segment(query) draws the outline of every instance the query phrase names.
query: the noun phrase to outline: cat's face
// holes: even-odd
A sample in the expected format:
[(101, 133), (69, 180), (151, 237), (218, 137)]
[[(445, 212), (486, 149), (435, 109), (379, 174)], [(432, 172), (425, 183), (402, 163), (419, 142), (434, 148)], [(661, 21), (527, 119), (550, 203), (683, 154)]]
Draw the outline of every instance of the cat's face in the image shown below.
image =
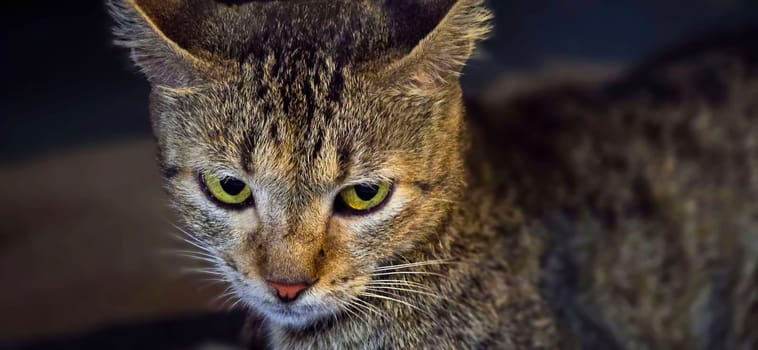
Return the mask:
[[(314, 86), (311, 98), (300, 94), (293, 85), (273, 79), (265, 82), (257, 80), (221, 82), (162, 99), (166, 122), (158, 125), (163, 160), (177, 171), (168, 181), (174, 205), (183, 216), (187, 227), (216, 258), (217, 265), (243, 300), (273, 319), (287, 324), (300, 324), (336, 311), (365, 289), (374, 268), (400, 257), (434, 230), (459, 186), (461, 165), (459, 156), (461, 115), (458, 103), (422, 99), (415, 109), (407, 109), (401, 101), (396, 105), (375, 86), (344, 71), (339, 79), (319, 79), (324, 86)], [(308, 286), (294, 301), (284, 302), (270, 282), (294, 285), (303, 284)], [(289, 95), (290, 107), (281, 104), (282, 97)], [(327, 86), (334, 80), (344, 80), (341, 86)]]
[[(151, 110), (173, 205), (181, 215), (188, 232), (216, 265), (216, 271), (231, 283), (237, 296), (273, 321), (287, 326), (304, 326), (322, 318), (343, 312), (377, 276), (375, 270), (382, 265), (403, 260), (403, 255), (422, 244), (434, 245), (434, 237), (462, 187), (462, 106), (456, 71), (472, 50), (473, 36), (447, 50), (421, 46), (399, 60), (380, 59), (370, 64), (354, 64), (322, 50), (270, 49), (251, 62), (241, 62), (231, 70), (227, 62), (212, 74), (199, 74), (206, 62), (183, 62), (182, 67), (193, 66), (195, 70), (182, 77), (164, 67), (142, 66), (154, 79)], [(466, 33), (441, 32), (442, 38)], [(148, 59), (143, 65), (155, 64), (155, 54)], [(137, 49), (134, 57), (140, 64), (139, 55), (146, 56)], [(457, 4), (446, 17), (455, 14)], [(463, 7), (464, 15), (473, 8)]]

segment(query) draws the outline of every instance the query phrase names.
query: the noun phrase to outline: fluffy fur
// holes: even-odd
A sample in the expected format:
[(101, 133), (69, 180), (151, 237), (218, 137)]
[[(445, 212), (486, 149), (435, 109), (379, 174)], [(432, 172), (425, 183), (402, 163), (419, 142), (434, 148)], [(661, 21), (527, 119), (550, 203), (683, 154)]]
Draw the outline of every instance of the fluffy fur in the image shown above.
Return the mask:
[(754, 42), (758, 29), (700, 39), (644, 63), (616, 81), (593, 87), (562, 86), (513, 98), (498, 106), (478, 107), (473, 124), (479, 125), (479, 154), (491, 161), (505, 197), (525, 212), (530, 232), (545, 241), (540, 280), (544, 297), (562, 321), (565, 344), (588, 349), (752, 349), (758, 346), (758, 334), (750, 329), (758, 320), (758, 196), (758, 47)]
[[(745, 327), (755, 318), (755, 215), (749, 204), (755, 193), (755, 102), (754, 57), (732, 51), (726, 61), (702, 66), (699, 61), (661, 69), (663, 81), (631, 81), (597, 91), (563, 92), (519, 100), (505, 107), (508, 115), (466, 121), (458, 76), (476, 43), (488, 34), (490, 14), (479, 0), (394, 2), (384, 1), (237, 2), (124, 0), (111, 2), (118, 39), (152, 83), (151, 113), (169, 193), (191, 236), (241, 300), (264, 319), (273, 348), (497, 348), (522, 349), (582, 346), (590, 348), (708, 346), (724, 341), (739, 347), (756, 343)], [(347, 185), (392, 180), (395, 189), (384, 207), (366, 216), (340, 216), (332, 210), (337, 193)], [(253, 188), (255, 207), (232, 211), (208, 200), (197, 178), (204, 172), (241, 179)], [(719, 67), (731, 67), (723, 87), (732, 93), (716, 102), (700, 99), (698, 87), (673, 81), (711, 71)], [(264, 280), (315, 282), (295, 303), (281, 304)], [(664, 91), (680, 97), (670, 104), (655, 100)]]

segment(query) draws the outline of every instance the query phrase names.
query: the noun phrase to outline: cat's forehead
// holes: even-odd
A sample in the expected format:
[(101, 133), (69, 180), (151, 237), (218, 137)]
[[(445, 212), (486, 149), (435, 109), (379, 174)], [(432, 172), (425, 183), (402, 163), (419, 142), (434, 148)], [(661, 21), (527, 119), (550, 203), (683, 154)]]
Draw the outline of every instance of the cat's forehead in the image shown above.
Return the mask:
[(302, 188), (322, 185), (327, 186), (344, 178), (350, 166), (375, 167), (382, 159), (374, 124), (382, 122), (381, 117), (371, 107), (359, 81), (352, 76), (349, 67), (336, 65), (330, 58), (289, 57), (290, 61), (277, 63), (279, 58), (271, 56), (265, 64), (234, 79), (199, 88), (173, 100), (181, 105), (180, 119), (187, 121), (172, 128), (173, 139), (191, 143), (192, 156), (208, 161), (201, 168), (221, 167), (238, 169), (265, 181), (266, 178), (283, 186)]

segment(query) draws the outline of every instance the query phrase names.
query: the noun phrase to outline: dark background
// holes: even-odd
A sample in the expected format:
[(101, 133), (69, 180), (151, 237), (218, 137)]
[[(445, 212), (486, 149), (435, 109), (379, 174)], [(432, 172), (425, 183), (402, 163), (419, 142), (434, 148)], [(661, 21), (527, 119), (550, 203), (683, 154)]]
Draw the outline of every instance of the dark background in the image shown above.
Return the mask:
[[(71, 145), (148, 135), (149, 129), (146, 114), (147, 84), (130, 65), (124, 51), (111, 45), (108, 17), (102, 1), (79, 0), (75, 1), (28, 1), (3, 4), (2, 19), (3, 46), (2, 65), (5, 90), (2, 95), (2, 114), (0, 120), (0, 162), (58, 150)], [(731, 27), (758, 20), (758, 0), (489, 0), (496, 14), (496, 29), (492, 39), (483, 45), (487, 59), (471, 65), (464, 82), (471, 91), (506, 69), (535, 67), (558, 59), (624, 63), (681, 39), (718, 28)]]
[[(110, 22), (102, 1), (4, 1), (1, 16), (3, 87), (0, 120), (0, 268), (0, 342), (23, 339), (57, 339), (104, 329), (106, 338), (124, 333), (107, 333), (112, 325), (157, 320), (148, 327), (181, 335), (187, 333), (165, 325), (162, 320), (208, 311), (207, 303), (218, 291), (197, 289), (195, 281), (166, 277), (181, 264), (154, 266), (160, 260), (147, 253), (163, 245), (160, 236), (171, 229), (153, 162), (147, 111), (148, 84), (131, 65), (124, 50), (112, 46), (109, 30)], [(595, 68), (622, 68), (656, 51), (706, 33), (758, 23), (758, 0), (696, 0), (682, 1), (624, 0), (491, 0), (497, 19), (494, 37), (484, 44), (480, 57), (467, 68), (463, 81), (467, 95), (483, 94), (526, 72), (539, 72), (552, 66)]]

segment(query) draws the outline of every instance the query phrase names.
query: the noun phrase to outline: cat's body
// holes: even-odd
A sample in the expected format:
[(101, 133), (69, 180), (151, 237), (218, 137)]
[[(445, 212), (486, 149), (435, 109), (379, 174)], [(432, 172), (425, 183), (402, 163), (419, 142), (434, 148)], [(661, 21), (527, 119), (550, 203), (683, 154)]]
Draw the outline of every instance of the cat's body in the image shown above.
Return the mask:
[[(696, 56), (692, 62), (677, 60), (668, 68), (646, 68), (639, 79), (600, 89), (558, 91), (515, 100), (497, 113), (466, 119), (457, 77), (476, 42), (487, 33), (489, 14), (478, 0), (401, 2), (258, 2), (236, 5), (173, 1), (119, 1), (111, 7), (120, 23), (116, 33), (153, 84), (151, 112), (169, 190), (194, 240), (243, 302), (264, 317), (264, 333), (273, 348), (491, 348), (522, 349), (578, 346), (601, 348), (753, 346), (756, 340), (746, 327), (756, 318), (756, 213), (751, 201), (758, 189), (756, 167), (756, 59), (754, 50)], [(710, 83), (728, 82), (716, 90)], [(689, 83), (702, 75), (705, 83)]]
[(501, 181), (502, 197), (511, 198), (514, 207), (523, 209), (529, 233), (545, 241), (539, 276), (542, 293), (560, 319), (567, 344), (600, 349), (626, 348), (751, 349), (758, 346), (758, 334), (751, 328), (758, 320), (758, 110), (758, 29), (698, 40), (649, 62), (608, 83), (591, 87), (561, 86), (511, 98), (501, 105), (469, 115), (480, 131), (478, 139), (487, 141), (477, 153), (486, 153)]

